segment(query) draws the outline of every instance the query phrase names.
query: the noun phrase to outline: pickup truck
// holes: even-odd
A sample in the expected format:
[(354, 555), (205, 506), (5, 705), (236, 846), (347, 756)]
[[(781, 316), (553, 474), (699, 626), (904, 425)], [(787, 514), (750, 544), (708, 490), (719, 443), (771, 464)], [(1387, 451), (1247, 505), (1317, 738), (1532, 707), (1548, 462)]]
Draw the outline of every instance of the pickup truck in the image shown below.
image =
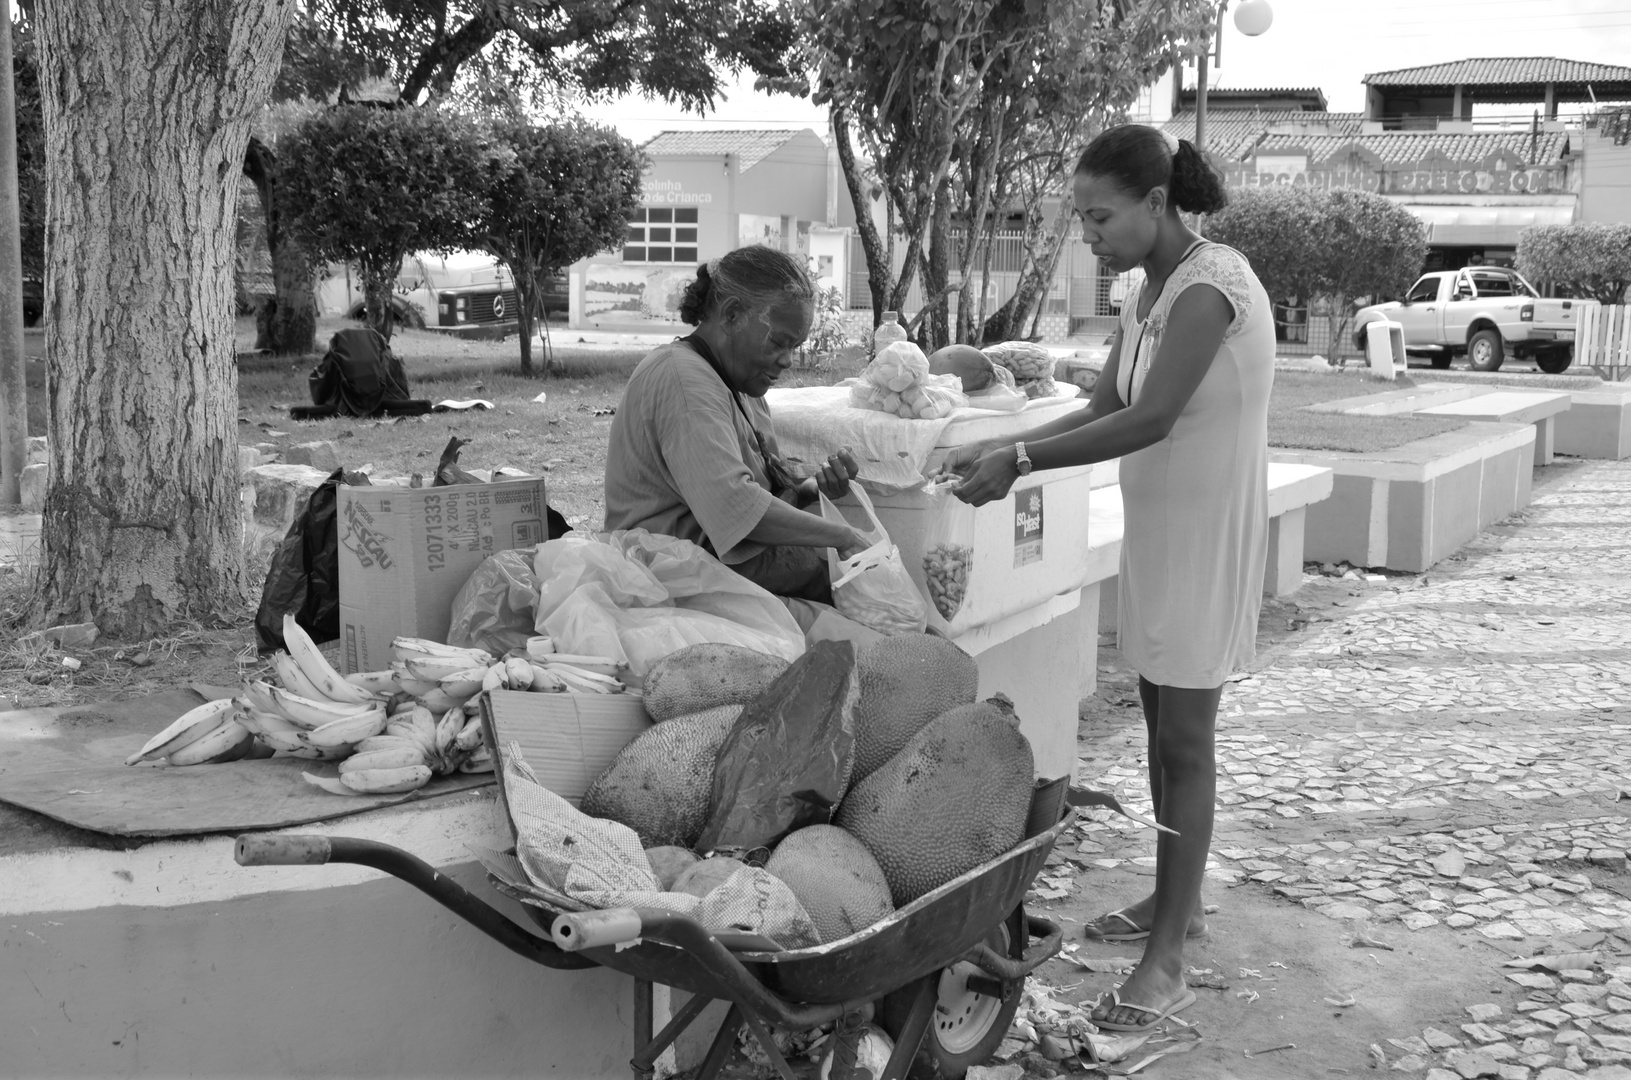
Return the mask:
[[(401, 265), (391, 300), (398, 325), (444, 331), (460, 336), (492, 337), (516, 332), (518, 301), (510, 271), (485, 252), (455, 251), (444, 255), (426, 252), (409, 254)], [(344, 266), (335, 266), (320, 290), (320, 306), (325, 313), (341, 313), (360, 320), (364, 315), (364, 302), (360, 282)], [(565, 273), (559, 273), (546, 280), (542, 299), (545, 315), (566, 313), (570, 304)]]
[(1385, 319), (1402, 325), (1406, 353), (1430, 356), (1433, 368), (1448, 368), (1454, 356), (1465, 352), (1470, 369), (1489, 372), (1498, 370), (1508, 355), (1534, 360), (1544, 373), (1561, 373), (1571, 365), (1579, 302), (1566, 299), (1544, 299), (1516, 270), (1500, 267), (1470, 267), (1459, 270), (1428, 273), (1416, 280), (1402, 300), (1360, 308), (1354, 318), (1355, 345), (1364, 352), (1367, 324)]

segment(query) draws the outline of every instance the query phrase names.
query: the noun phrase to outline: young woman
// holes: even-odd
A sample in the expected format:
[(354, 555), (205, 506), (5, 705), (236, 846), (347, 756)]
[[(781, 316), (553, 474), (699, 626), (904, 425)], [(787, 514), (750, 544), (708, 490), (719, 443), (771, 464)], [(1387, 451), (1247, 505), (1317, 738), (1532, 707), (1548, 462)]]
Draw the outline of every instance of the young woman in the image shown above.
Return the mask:
[(1124, 304), (1108, 360), (1087, 409), (1024, 434), (1018, 442), (964, 448), (949, 465), (966, 478), (956, 493), (975, 505), (1006, 496), (1016, 479), (1030, 472), (1119, 458), (1125, 525), (1119, 579), (1120, 647), (1138, 679), (1149, 740), (1150, 783), (1157, 820), (1177, 832), (1158, 836), (1156, 887), (1151, 895), (1094, 921), (1083, 933), (1104, 940), (1148, 939), (1139, 968), (1095, 1007), (1093, 1021), (1113, 1030), (1144, 1030), (1194, 1002), (1182, 978), (1184, 939), (1206, 932), (1199, 897), (1213, 824), (1215, 789), (1214, 727), (1222, 686), (1254, 653), (1267, 541), (1266, 418), (1276, 344), (1270, 302), (1243, 255), (1200, 238), (1178, 212), (1214, 212), (1226, 202), (1221, 177), (1194, 146), (1152, 128), (1130, 124), (1103, 132), (1084, 152), (1075, 171), (1073, 196), (1085, 238), (1111, 274), (1142, 267), (1146, 279)]
[(813, 322), (815, 290), (801, 259), (776, 249), (756, 245), (740, 248), (699, 267), (681, 302), (681, 319), (696, 328), (693, 334), (652, 350), (634, 369), (611, 427), (605, 475), (606, 530), (641, 528), (702, 544), (734, 570), (779, 596), (826, 603), (831, 602), (826, 550), (833, 547), (843, 558), (866, 546), (853, 530), (801, 509), (816, 501), (818, 489), (835, 499), (846, 491), (858, 465), (848, 453), (833, 454), (817, 476), (796, 482), (782, 465), (764, 395), (793, 361)]

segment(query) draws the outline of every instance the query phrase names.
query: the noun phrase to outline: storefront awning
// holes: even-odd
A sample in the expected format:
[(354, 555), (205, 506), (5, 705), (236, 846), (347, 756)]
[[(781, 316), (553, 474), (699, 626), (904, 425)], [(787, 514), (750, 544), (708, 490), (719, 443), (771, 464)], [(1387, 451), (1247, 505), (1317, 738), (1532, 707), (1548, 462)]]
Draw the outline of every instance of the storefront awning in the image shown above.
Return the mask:
[(1427, 226), (1429, 245), (1515, 246), (1520, 232), (1525, 228), (1536, 225), (1567, 225), (1573, 221), (1573, 207), (1569, 205), (1476, 207), (1404, 203), (1405, 207)]

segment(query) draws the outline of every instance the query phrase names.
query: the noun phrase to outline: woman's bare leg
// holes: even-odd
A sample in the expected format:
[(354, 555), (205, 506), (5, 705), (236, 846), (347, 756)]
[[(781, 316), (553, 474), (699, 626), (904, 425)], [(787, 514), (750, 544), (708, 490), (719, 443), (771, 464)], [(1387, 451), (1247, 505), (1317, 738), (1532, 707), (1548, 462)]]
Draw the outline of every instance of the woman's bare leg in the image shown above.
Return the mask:
[[(1147, 729), (1149, 782), (1154, 816), (1160, 821), (1163, 805), (1163, 780), (1157, 735), (1162, 688), (1140, 676), (1138, 688)], [(1154, 892), (1121, 910), (1139, 927), (1148, 929), (1154, 911), (1155, 897)], [(1206, 926), (1201, 899), (1197, 892), (1196, 902), (1191, 918), (1188, 933), (1193, 934), (1204, 933)], [(1110, 933), (1124, 932), (1129, 928), (1119, 920), (1101, 918), (1095, 921)]]
[[(1155, 686), (1145, 700), (1156, 705), (1151, 748), (1152, 793), (1157, 797), (1157, 820), (1180, 835), (1158, 834), (1156, 880), (1144, 957), (1120, 990), (1121, 1000), (1163, 1010), (1184, 992), (1182, 953), (1186, 936), (1197, 913), (1214, 820), (1215, 792), (1215, 722), (1222, 687), (1202, 690)], [(1093, 1019), (1133, 1025), (1148, 1022), (1150, 1015), (1131, 1009), (1110, 1007), (1096, 1010)]]

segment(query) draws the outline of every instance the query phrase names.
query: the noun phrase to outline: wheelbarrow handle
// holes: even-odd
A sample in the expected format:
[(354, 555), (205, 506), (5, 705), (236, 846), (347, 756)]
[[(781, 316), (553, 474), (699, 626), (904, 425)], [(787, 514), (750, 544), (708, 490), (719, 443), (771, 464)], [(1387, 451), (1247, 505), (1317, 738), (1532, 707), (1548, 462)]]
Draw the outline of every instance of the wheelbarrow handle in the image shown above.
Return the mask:
[(553, 921), (552, 934), (555, 944), (564, 951), (574, 952), (590, 948), (633, 944), (641, 938), (642, 922), (640, 913), (633, 908), (621, 907), (561, 914)]
[(300, 865), (323, 865), (330, 861), (332, 850), (330, 838), (323, 835), (248, 834), (237, 838), (235, 849), (235, 861), (242, 866)]
[(1027, 937), (1040, 939), (1025, 949), (1022, 958), (1012, 958), (1001, 956), (983, 943), (974, 947), (964, 957), (991, 976), (1004, 981), (1015, 981), (1021, 979), (1059, 952), (1064, 931), (1061, 926), (1043, 917), (1026, 914)]

